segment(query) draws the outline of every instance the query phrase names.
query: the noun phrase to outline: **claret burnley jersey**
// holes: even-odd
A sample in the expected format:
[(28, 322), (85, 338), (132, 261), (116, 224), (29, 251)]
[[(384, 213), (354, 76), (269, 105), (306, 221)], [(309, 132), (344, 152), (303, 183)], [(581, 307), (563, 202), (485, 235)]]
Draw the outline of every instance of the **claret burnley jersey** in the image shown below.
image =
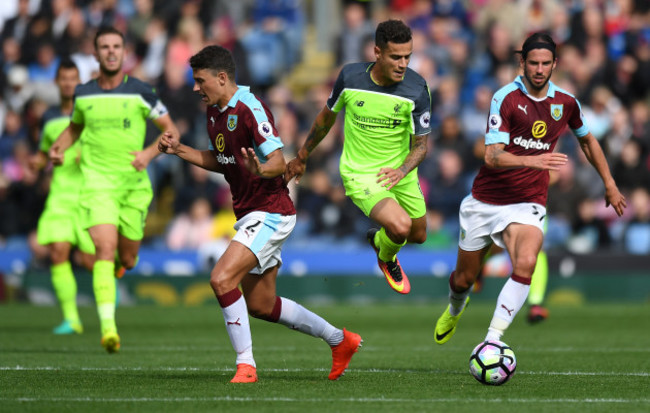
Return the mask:
[[(402, 81), (388, 86), (377, 85), (371, 78), (370, 71), (375, 63), (354, 63), (343, 66), (327, 102), (327, 107), (334, 112), (338, 112), (345, 108), (344, 141), (340, 164), (340, 171), (343, 176), (349, 173), (358, 174), (375, 174), (383, 167), (400, 168), (410, 151), (411, 135), (426, 135), (430, 133), (430, 95), (426, 82), (419, 74), (408, 68)], [(416, 168), (404, 178), (417, 180)]]
[[(501, 143), (505, 144), (505, 151), (518, 156), (529, 156), (552, 152), (560, 135), (568, 126), (576, 137), (583, 137), (590, 132), (584, 122), (580, 105), (575, 97), (549, 81), (547, 95), (540, 99), (529, 96), (520, 75), (515, 81), (505, 86), (495, 93), (492, 100), (485, 139), (485, 145)], [(502, 205), (517, 203), (530, 202), (546, 205), (549, 180), (549, 171), (529, 168), (499, 169), (483, 165), (476, 177), (472, 189), (472, 195), (480, 201), (491, 204)]]
[(207, 128), (210, 140), (210, 149), (223, 169), (225, 178), (230, 185), (232, 195), (234, 212), (238, 220), (251, 211), (260, 211), (285, 215), (292, 215), (296, 213), (295, 209), (282, 175), (272, 178), (263, 178), (249, 172), (245, 166), (241, 152), (241, 148), (254, 148), (260, 162), (264, 163), (267, 155), (283, 146), (275, 127), (273, 117), (267, 106), (251, 93), (248, 87), (239, 86), (237, 91), (223, 110), (215, 106), (207, 107)]

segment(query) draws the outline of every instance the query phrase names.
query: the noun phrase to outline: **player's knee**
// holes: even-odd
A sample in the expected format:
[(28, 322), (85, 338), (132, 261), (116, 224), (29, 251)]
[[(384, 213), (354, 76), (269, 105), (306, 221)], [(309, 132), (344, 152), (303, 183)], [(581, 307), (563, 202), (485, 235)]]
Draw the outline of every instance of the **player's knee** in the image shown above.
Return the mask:
[(214, 269), (211, 274), (210, 283), (211, 287), (216, 295), (222, 295), (227, 293), (231, 291), (235, 288), (237, 288), (237, 284), (234, 284), (229, 277), (225, 273), (221, 272), (215, 272)]
[(515, 260), (513, 264), (513, 272), (519, 275), (524, 276), (532, 274), (535, 268), (537, 259), (537, 254), (529, 254), (527, 255), (519, 255)]
[(408, 238), (408, 242), (410, 243), (414, 243), (421, 244), (425, 242), (427, 237), (426, 228), (422, 229), (414, 230), (412, 230)]
[(469, 289), (474, 283), (477, 275), (465, 272), (459, 272), (457, 269), (451, 282), (451, 286), (454, 291), (459, 292), (463, 292)]
[(130, 255), (126, 255), (128, 256), (120, 257), (120, 262), (122, 266), (129, 270), (135, 267), (136, 263), (136, 256)]
[(412, 222), (409, 216), (401, 217), (393, 220), (393, 221), (387, 228), (389, 232), (400, 238), (407, 239), (410, 235)]

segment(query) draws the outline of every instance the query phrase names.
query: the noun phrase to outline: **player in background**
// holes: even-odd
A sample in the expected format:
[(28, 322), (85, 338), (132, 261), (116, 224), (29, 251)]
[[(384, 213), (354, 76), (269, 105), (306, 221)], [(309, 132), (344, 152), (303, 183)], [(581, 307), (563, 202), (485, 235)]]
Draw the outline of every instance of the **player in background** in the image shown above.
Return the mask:
[(306, 140), (294, 159), (288, 163), (285, 178), (288, 182), (294, 176), (297, 184), (305, 171), (307, 158), (333, 126), (338, 112), (345, 108), (344, 142), (340, 165), (340, 173), (347, 195), (365, 214), (379, 225), (380, 229), (370, 229), (367, 235), (368, 241), (377, 254), (379, 266), (391, 288), (404, 295), (410, 292), (410, 283), (397, 258), (397, 253), (407, 242), (422, 243), (426, 240), (426, 205), (418, 180), (417, 167), (426, 156), (427, 137), (430, 132), (430, 94), (426, 83), (422, 77), (408, 67), (413, 47), (411, 30), (400, 20), (387, 20), (378, 25), (375, 35), (375, 62), (347, 64), (343, 67), (325, 106), (317, 116)]
[(599, 174), (605, 186), (605, 201), (621, 216), (627, 203), (612, 177), (602, 150), (584, 122), (580, 106), (575, 97), (550, 82), (550, 78), (557, 63), (555, 43), (548, 34), (536, 33), (526, 39), (521, 50), (520, 63), (524, 73), (494, 94), (487, 123), (485, 161), (474, 181), (471, 194), (463, 200), (459, 214), (461, 228), (456, 269), (450, 275), (449, 305), (438, 320), (435, 329), (435, 341), (440, 344), (447, 342), (455, 332), (458, 321), (466, 307), (471, 289), (480, 271), (486, 254), (494, 243), (507, 250), (514, 270), (498, 296), (496, 307), (485, 340), (499, 340), (525, 302), (528, 295), (532, 276), (543, 241), (543, 229), (546, 213), (546, 200), (548, 195), (549, 173), (567, 162), (567, 155), (552, 152), (560, 135), (568, 125), (577, 138), (581, 149)]
[(331, 348), (333, 361), (329, 379), (336, 380), (343, 374), (362, 341), (359, 335), (333, 326), (324, 319), (291, 300), (276, 295), (276, 279), (281, 263), (281, 248), (295, 226), (296, 212), (283, 176), (286, 166), (282, 150), (283, 146), (269, 108), (250, 92), (249, 88), (235, 84), (236, 67), (230, 52), (219, 46), (207, 46), (190, 59), (196, 91), (207, 105), (207, 129), (210, 141), (209, 150), (200, 151), (180, 143), (178, 136), (166, 133), (161, 138), (158, 150), (178, 157), (205, 169), (223, 174), (230, 186), (234, 212), (237, 218), (235, 226), (236, 234), (223, 254), (212, 269), (210, 282), (222, 310), (227, 331), (236, 354), (237, 372), (230, 382), (237, 383), (257, 382), (256, 364), (253, 355), (251, 334), (248, 315), (271, 322), (280, 323), (292, 329), (323, 339)]
[(159, 154), (156, 142), (144, 148), (147, 119), (151, 119), (158, 128), (174, 136), (179, 136), (178, 131), (165, 107), (156, 95), (152, 87), (141, 81), (125, 74), (122, 66), (125, 54), (123, 33), (112, 27), (103, 27), (98, 30), (94, 40), (96, 57), (99, 63), (100, 71), (98, 78), (76, 87), (74, 106), (71, 121), (50, 149), (50, 157), (55, 164), (65, 161), (64, 152), (81, 137), (83, 183), (80, 200), (84, 215), (84, 223), (92, 238), (96, 252), (96, 260), (93, 269), (93, 285), (101, 327), (101, 344), (110, 354), (120, 349), (120, 341), (115, 320), (116, 285), (115, 276), (120, 274), (119, 265), (129, 270), (135, 266), (144, 228), (145, 220), (153, 194), (146, 168), (150, 161)]
[[(49, 193), (44, 210), (39, 219), (37, 231), (37, 240), (39, 244), (47, 246), (49, 254), (52, 285), (62, 310), (63, 322), (53, 329), (54, 334), (81, 334), (83, 330), (76, 303), (77, 285), (70, 259), (72, 248), (78, 247), (82, 265), (92, 272), (95, 250), (90, 236), (81, 224), (81, 211), (79, 205), (79, 194), (82, 182), (82, 175), (80, 167), (80, 145), (76, 142), (66, 150), (64, 163), (53, 170)], [(59, 90), (60, 98), (60, 105), (51, 107), (43, 114), (39, 151), (30, 160), (31, 167), (36, 170), (42, 169), (48, 165), (48, 151), (61, 132), (69, 125), (72, 112), (75, 87), (80, 83), (79, 70), (71, 59), (63, 59), (57, 68), (55, 82)]]

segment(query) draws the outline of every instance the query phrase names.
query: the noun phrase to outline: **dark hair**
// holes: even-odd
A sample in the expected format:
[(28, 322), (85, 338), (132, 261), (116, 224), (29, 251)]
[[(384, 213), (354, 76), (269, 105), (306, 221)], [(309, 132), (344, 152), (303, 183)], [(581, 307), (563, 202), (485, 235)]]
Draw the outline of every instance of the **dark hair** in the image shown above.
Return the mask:
[(205, 47), (189, 59), (190, 66), (193, 70), (206, 69), (211, 70), (215, 74), (219, 72), (225, 72), (231, 80), (235, 81), (236, 68), (232, 54), (226, 49), (217, 45), (211, 45)]
[(394, 20), (390, 19), (380, 23), (377, 27), (375, 34), (375, 45), (382, 49), (386, 48), (388, 43), (389, 42), (401, 44), (411, 41), (412, 35), (410, 28), (400, 20)]
[(56, 75), (57, 78), (62, 70), (69, 69), (74, 69), (78, 71), (79, 71), (77, 66), (73, 60), (68, 57), (63, 57), (65, 58), (62, 58), (57, 68)]
[(94, 38), (94, 46), (96, 50), (98, 46), (97, 40), (98, 42), (98, 38), (104, 35), (109, 34), (115, 34), (120, 36), (122, 40), (123, 44), (125, 39), (123, 33), (117, 29), (111, 26), (101, 26), (97, 31)]
[(521, 53), (523, 60), (526, 60), (529, 51), (535, 49), (544, 48), (552, 52), (554, 60), (556, 57), (556, 45), (552, 38), (549, 34), (541, 32), (537, 32), (529, 36), (525, 41), (523, 45), (521, 50), (515, 51), (515, 53)]

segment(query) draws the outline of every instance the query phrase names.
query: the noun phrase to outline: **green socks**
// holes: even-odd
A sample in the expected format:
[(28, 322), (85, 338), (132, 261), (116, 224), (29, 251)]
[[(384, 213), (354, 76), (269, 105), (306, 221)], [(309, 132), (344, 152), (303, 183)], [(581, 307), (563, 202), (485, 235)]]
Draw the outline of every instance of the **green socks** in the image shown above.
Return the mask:
[(76, 300), (77, 290), (77, 285), (70, 262), (67, 261), (60, 264), (54, 265), (51, 266), (51, 278), (54, 290), (61, 306), (64, 320), (75, 323), (80, 323)]
[(99, 260), (95, 262), (93, 269), (93, 288), (97, 305), (98, 313), (101, 325), (102, 335), (112, 332), (116, 332), (115, 315), (116, 291), (116, 286), (114, 272), (116, 264), (112, 261)]
[(390, 239), (387, 235), (385, 229), (382, 227), (376, 234), (374, 242), (379, 249), (378, 258), (385, 262), (390, 262), (395, 261), (396, 255), (402, 247), (406, 244), (406, 240), (401, 244), (397, 244)]
[(548, 262), (546, 253), (542, 250), (538, 255), (535, 269), (532, 277), (528, 299), (528, 305), (541, 305), (544, 300), (548, 278)]

